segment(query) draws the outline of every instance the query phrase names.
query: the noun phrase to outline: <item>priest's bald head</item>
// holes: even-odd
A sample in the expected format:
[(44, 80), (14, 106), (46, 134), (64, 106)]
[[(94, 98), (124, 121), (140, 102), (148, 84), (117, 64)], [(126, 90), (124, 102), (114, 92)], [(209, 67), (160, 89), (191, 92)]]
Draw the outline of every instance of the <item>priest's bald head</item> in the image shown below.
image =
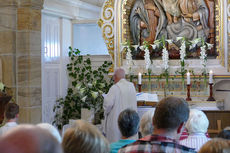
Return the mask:
[(0, 139), (0, 147), (1, 153), (61, 153), (63, 152), (60, 143), (47, 131), (33, 125), (19, 125), (19, 126), (11, 130), (2, 137)]
[(121, 79), (125, 78), (125, 70), (121, 68), (117, 68), (114, 73), (114, 77), (113, 75), (114, 79), (115, 84), (116, 83), (120, 81)]

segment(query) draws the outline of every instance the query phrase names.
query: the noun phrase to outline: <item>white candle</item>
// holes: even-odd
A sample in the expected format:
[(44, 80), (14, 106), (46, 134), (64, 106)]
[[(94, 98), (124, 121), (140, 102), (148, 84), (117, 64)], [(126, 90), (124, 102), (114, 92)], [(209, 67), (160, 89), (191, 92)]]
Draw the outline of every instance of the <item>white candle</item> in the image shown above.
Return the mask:
[(213, 72), (214, 71), (210, 70), (209, 75), (209, 82), (210, 84), (213, 83)]
[(190, 74), (191, 73), (187, 72), (187, 85), (190, 85)]
[(138, 84), (141, 85), (142, 79), (142, 75), (139, 71), (138, 76)]

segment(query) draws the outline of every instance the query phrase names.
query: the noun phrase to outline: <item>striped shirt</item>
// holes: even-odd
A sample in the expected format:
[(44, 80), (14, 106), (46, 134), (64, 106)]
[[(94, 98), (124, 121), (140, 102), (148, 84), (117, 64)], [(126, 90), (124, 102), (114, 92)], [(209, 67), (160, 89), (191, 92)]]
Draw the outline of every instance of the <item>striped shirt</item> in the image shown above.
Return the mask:
[(120, 148), (119, 153), (195, 153), (195, 150), (191, 148), (186, 147), (179, 144), (173, 139), (167, 137), (156, 135), (149, 135), (147, 136), (142, 138), (131, 144), (124, 146), (121, 150)]
[(188, 136), (189, 137), (179, 142), (180, 144), (188, 147), (193, 148), (197, 151), (199, 151), (199, 150), (203, 144), (205, 144), (208, 140), (209, 142), (210, 138), (206, 138), (208, 137), (203, 133), (193, 133), (195, 134), (191, 134)]

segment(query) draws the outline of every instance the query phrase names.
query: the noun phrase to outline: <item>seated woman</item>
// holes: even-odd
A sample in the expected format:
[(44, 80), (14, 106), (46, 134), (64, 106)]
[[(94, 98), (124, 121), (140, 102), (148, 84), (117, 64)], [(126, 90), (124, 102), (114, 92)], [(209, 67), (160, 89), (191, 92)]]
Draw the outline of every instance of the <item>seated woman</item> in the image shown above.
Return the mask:
[(118, 123), (119, 129), (122, 135), (122, 137), (119, 141), (112, 143), (111, 142), (110, 149), (110, 153), (117, 153), (119, 149), (128, 144), (135, 142), (137, 137), (135, 137), (137, 134), (139, 126), (139, 122), (140, 120), (138, 114), (135, 110), (130, 109), (126, 109), (120, 113), (118, 119)]
[(152, 120), (154, 114), (154, 110), (150, 110), (146, 112), (145, 112), (142, 117), (140, 123), (140, 130), (139, 128), (141, 135), (141, 137), (144, 137), (153, 133), (153, 129), (154, 129), (153, 125)]
[(198, 151), (202, 145), (206, 143), (206, 142), (210, 140), (205, 134), (207, 131), (209, 125), (209, 121), (207, 117), (202, 111), (195, 109), (191, 109), (190, 112), (188, 121), (187, 121), (185, 126), (187, 129), (189, 133), (189, 136), (185, 139), (181, 141), (180, 140), (180, 144), (184, 145), (191, 148), (195, 148), (196, 151)]
[(83, 120), (76, 120), (72, 128), (67, 129), (67, 130), (64, 135), (63, 142), (62, 140), (62, 145), (64, 152), (65, 153), (108, 153), (109, 151), (109, 144), (107, 140), (105, 138), (99, 131), (95, 126)]

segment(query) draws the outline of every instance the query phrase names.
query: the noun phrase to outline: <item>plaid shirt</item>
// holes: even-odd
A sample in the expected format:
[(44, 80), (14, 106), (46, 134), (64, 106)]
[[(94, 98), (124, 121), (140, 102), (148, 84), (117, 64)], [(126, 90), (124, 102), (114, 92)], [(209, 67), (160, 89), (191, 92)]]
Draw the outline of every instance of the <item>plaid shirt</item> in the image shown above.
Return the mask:
[(118, 153), (196, 153), (194, 150), (194, 149), (183, 146), (179, 144), (173, 139), (157, 135), (150, 135), (140, 139), (133, 143), (125, 146), (121, 149), (120, 149)]

